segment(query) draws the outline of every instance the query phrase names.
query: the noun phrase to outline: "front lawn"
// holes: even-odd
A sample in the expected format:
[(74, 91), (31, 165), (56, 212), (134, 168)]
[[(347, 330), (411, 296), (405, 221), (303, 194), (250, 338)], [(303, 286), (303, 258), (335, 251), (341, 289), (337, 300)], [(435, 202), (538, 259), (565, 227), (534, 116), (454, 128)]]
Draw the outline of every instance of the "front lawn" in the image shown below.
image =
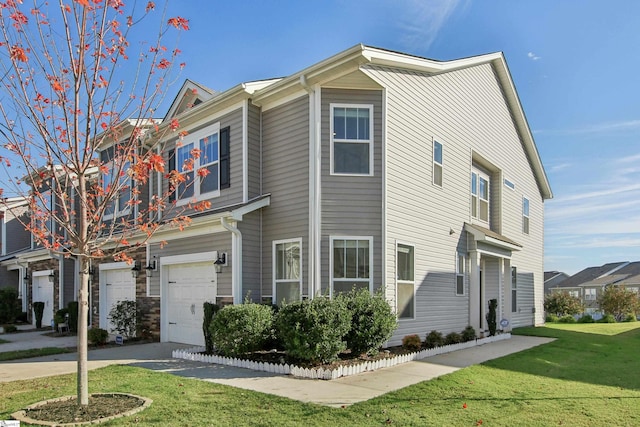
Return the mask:
[(45, 347), (43, 348), (32, 349), (22, 350), (17, 350), (4, 352), (0, 352), (0, 361), (4, 361), (37, 357), (44, 356), (67, 353), (71, 352), (72, 350), (67, 348), (51, 347)]
[[(133, 417), (113, 421), (105, 426), (142, 425), (208, 426), (212, 425), (315, 426), (333, 425), (366, 426), (376, 425), (497, 426), (611, 426), (640, 425), (640, 377), (635, 370), (637, 355), (640, 351), (640, 323), (634, 324), (615, 324), (563, 325), (517, 330), (516, 334), (551, 336), (558, 339), (552, 343), (465, 369), (342, 409), (335, 409), (220, 385), (127, 366), (112, 366), (90, 372), (90, 392), (125, 391), (149, 397), (154, 401), (151, 407)], [(10, 413), (38, 400), (75, 393), (75, 375), (67, 375), (3, 384), (0, 396), (0, 420), (7, 419)]]

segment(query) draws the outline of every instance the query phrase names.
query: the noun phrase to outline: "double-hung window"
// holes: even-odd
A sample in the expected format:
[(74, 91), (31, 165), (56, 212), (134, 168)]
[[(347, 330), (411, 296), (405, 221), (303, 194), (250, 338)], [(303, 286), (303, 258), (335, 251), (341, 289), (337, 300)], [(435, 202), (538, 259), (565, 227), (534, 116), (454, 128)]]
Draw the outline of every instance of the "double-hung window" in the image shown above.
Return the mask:
[(512, 313), (518, 312), (517, 311), (517, 268), (512, 266), (511, 271), (511, 309)]
[(471, 174), (471, 211), (472, 217), (484, 222), (489, 222), (489, 214), (490, 210), (489, 201), (490, 190), (489, 185), (489, 176), (481, 171), (474, 169)]
[(273, 304), (279, 304), (286, 302), (299, 301), (301, 297), (302, 275), (301, 239), (293, 239), (289, 240), (273, 241), (273, 273), (274, 277), (273, 292)]
[(456, 260), (456, 295), (461, 296), (465, 295), (465, 266), (466, 262), (464, 254), (460, 253), (457, 253)]
[(331, 116), (330, 124), (331, 146), (331, 173), (338, 175), (364, 175), (369, 176), (373, 175), (373, 105), (347, 104), (330, 104)]
[(372, 290), (372, 255), (373, 237), (331, 237), (332, 269), (331, 289), (332, 295), (344, 292), (349, 292), (352, 288)]
[(529, 234), (529, 200), (525, 197), (523, 197), (522, 208), (522, 230), (524, 234)]
[(101, 153), (101, 159), (103, 164), (102, 187), (105, 194), (115, 189), (115, 197), (106, 205), (103, 218), (107, 220), (117, 217), (130, 214), (131, 208), (130, 202), (132, 199), (133, 178), (129, 175), (130, 165), (130, 161), (124, 158), (124, 153), (116, 146), (112, 146)]
[(396, 282), (397, 288), (396, 309), (399, 319), (413, 319), (415, 316), (415, 263), (414, 246), (398, 243), (396, 247)]
[(595, 301), (597, 296), (597, 292), (595, 288), (585, 288), (584, 290), (585, 296), (585, 300), (591, 301)]
[(437, 141), (433, 140), (433, 184), (442, 187), (443, 183), (443, 145)]

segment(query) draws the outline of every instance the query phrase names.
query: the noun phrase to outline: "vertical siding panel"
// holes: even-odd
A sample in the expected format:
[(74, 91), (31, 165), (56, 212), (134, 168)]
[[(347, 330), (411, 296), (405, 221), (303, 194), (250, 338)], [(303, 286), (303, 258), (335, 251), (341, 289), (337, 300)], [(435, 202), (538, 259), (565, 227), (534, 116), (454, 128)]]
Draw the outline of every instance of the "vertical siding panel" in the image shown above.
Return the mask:
[(261, 121), (260, 112), (259, 108), (249, 103), (248, 120), (248, 193), (249, 199), (251, 199), (261, 195), (261, 175), (260, 177), (261, 165), (260, 127)]
[(260, 210), (245, 215), (242, 221), (238, 223), (238, 227), (242, 234), (242, 247), (243, 253), (242, 258), (243, 270), (242, 274), (243, 282), (242, 296), (243, 300), (248, 297), (255, 302), (260, 302), (261, 298), (261, 231), (260, 223), (261, 215)]

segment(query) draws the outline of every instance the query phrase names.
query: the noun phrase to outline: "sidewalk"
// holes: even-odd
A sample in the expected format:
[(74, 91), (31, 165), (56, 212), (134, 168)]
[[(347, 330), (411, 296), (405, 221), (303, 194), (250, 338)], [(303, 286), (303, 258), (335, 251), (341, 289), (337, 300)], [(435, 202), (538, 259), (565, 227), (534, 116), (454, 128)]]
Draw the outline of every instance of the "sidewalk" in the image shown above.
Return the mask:
[[(521, 351), (553, 341), (553, 339), (536, 337), (513, 336), (511, 339), (458, 351), (375, 371), (329, 381), (300, 379), (288, 376), (253, 371), (240, 368), (173, 359), (170, 353), (175, 349), (184, 348), (184, 344), (168, 343), (158, 343), (134, 345), (90, 351), (88, 366), (93, 369), (113, 364), (128, 364), (157, 371), (280, 396), (311, 403), (339, 407), (370, 399), (391, 391), (447, 374), (468, 366)], [(77, 353), (65, 354), (6, 362), (0, 365), (0, 382), (4, 382), (76, 372)]]

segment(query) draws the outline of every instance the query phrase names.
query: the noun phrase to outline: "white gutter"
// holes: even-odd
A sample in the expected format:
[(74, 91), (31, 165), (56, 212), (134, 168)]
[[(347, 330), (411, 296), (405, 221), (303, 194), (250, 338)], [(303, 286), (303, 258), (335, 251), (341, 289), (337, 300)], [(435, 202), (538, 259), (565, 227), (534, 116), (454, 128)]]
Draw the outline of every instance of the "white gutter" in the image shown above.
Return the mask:
[(242, 303), (242, 234), (238, 228), (228, 223), (226, 217), (222, 217), (220, 220), (223, 227), (232, 233), (232, 287), (233, 301), (234, 305)]

